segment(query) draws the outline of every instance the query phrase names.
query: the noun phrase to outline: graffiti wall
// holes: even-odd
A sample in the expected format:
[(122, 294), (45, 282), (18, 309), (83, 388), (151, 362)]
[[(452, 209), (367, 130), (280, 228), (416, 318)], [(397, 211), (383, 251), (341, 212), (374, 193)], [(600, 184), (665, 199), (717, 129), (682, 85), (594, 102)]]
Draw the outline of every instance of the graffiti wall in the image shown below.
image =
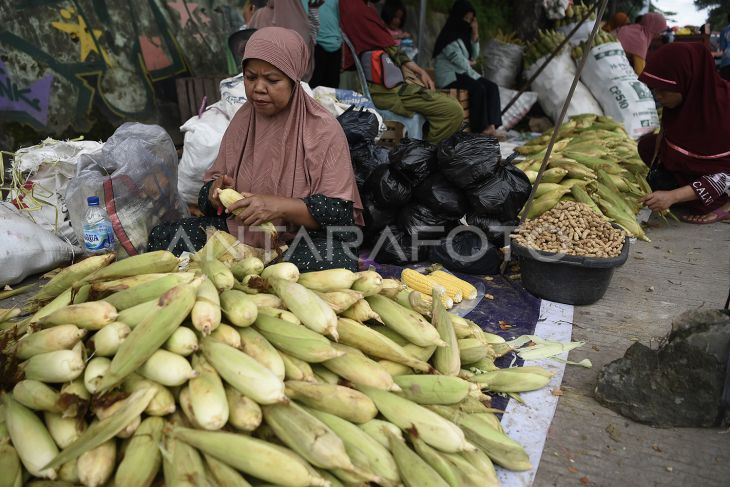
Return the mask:
[(128, 120), (158, 122), (160, 117), (160, 97), (174, 98), (174, 77), (226, 74), (227, 68), (227, 36), (237, 28), (237, 0), (3, 0), (0, 4), (0, 99), (0, 132), (21, 127), (41, 135), (58, 136), (63, 134), (88, 132), (101, 119), (114, 126)]

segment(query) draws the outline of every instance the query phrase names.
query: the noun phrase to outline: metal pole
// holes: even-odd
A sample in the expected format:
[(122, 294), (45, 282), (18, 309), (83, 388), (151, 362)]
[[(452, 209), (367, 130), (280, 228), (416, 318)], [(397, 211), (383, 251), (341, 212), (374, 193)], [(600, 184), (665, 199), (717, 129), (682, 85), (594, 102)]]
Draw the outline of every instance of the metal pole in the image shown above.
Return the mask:
[[(566, 37), (566, 38), (548, 57), (543, 64), (522, 87), (519, 91), (502, 110), (501, 114), (503, 115), (514, 105), (521, 95), (525, 93), (530, 86), (544, 70), (547, 66), (563, 48), (595, 10), (599, 2), (594, 3), (586, 14), (575, 26)], [(600, 20), (600, 15), (597, 20)]]
[(418, 38), (417, 43), (418, 55), (418, 59), (421, 64), (423, 64), (423, 60), (424, 38), (426, 23), (426, 18), (427, 0), (420, 0), (419, 20), (418, 25)]
[(587, 60), (590, 55), (593, 42), (599, 28), (600, 20), (603, 16), (605, 12), (608, 0), (602, 0), (600, 10), (591, 33), (586, 43), (587, 48), (585, 49), (576, 73), (558, 119), (555, 122), (555, 126), (538, 174), (531, 191), (530, 197), (524, 207), (520, 223), (524, 222), (531, 206), (534, 200), (536, 190), (542, 178), (547, 166), (554, 145), (557, 140), (560, 130), (579, 80)]

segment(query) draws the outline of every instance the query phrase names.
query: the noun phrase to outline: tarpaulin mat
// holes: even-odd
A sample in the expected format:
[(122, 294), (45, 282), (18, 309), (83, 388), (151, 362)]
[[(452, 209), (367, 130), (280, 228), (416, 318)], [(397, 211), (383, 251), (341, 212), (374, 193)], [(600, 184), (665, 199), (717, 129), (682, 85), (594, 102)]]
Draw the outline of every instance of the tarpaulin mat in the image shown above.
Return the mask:
[[(507, 341), (523, 335), (536, 335), (546, 339), (561, 341), (571, 341), (573, 306), (540, 300), (526, 291), (519, 280), (513, 280), (503, 276), (486, 277), (455, 273), (456, 276), (469, 282), (478, 289), (478, 297), (473, 300), (464, 300), (450, 311), (476, 322), (483, 330), (503, 336)], [(524, 362), (510, 353), (496, 362), (499, 367), (530, 365), (538, 365), (554, 372), (554, 376), (547, 387), (540, 390), (521, 394), (524, 404), (502, 395), (492, 395), (492, 406), (505, 411), (501, 421), (506, 433), (524, 446), (530, 457), (533, 469), (526, 472), (512, 472), (496, 467), (502, 486), (526, 487), (531, 485), (538, 467), (548, 430), (557, 405), (559, 390), (565, 366), (564, 362), (549, 359)], [(404, 267), (380, 264), (368, 259), (361, 259), (360, 266), (363, 271), (373, 266), (383, 277), (399, 279)], [(429, 264), (408, 266), (421, 271)], [(558, 357), (566, 361), (567, 353)]]

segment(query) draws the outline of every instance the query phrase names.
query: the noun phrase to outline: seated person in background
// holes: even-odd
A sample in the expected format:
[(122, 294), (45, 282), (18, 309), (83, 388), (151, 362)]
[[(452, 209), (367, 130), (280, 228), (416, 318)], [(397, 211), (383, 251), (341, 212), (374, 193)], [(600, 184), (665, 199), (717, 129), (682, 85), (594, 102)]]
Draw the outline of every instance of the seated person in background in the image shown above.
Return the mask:
[[(200, 249), (206, 243), (205, 228), (210, 226), (228, 231), (246, 244), (262, 248), (270, 247), (266, 234), (255, 227), (266, 222), (285, 227), (283, 241), (291, 241), (298, 232), (306, 230), (310, 241), (304, 238), (290, 249), (285, 259), (296, 264), (302, 272), (342, 267), (357, 271), (357, 259), (347, 250), (347, 242), (354, 241), (356, 232), (339, 230), (328, 235), (328, 226), (349, 227), (363, 224), (362, 209), (344, 132), (334, 117), (303, 91), (300, 83), (309, 56), (304, 41), (295, 31), (277, 27), (268, 27), (256, 31), (246, 45), (244, 60), (244, 79), (248, 101), (236, 113), (224, 135), (217, 158), (204, 176), (205, 183), (200, 192), (199, 205), (205, 217), (158, 225), (150, 233), (148, 250), (165, 249), (176, 243), (170, 250), (179, 255), (182, 251)], [(240, 215), (228, 217), (217, 196), (218, 188), (232, 188), (246, 196), (230, 208), (241, 210)], [(189, 242), (195, 249), (186, 248)]]
[(624, 26), (629, 24), (629, 18), (627, 14), (623, 12), (618, 12), (612, 16), (610, 20), (605, 23), (602, 28), (605, 32), (612, 32), (617, 29)]
[[(414, 113), (421, 113), (427, 119), (428, 127), (424, 139), (433, 144), (438, 143), (454, 134), (462, 125), (464, 116), (462, 107), (457, 100), (446, 95), (434, 92), (434, 83), (428, 74), (399, 49), (377, 12), (367, 4), (366, 0), (340, 0), (340, 14), (343, 31), (351, 41), (358, 56), (362, 58), (364, 54), (379, 63), (378, 68), (382, 69), (384, 64), (390, 61), (401, 70), (410, 70), (422, 85), (404, 82), (402, 76), (389, 87), (387, 78), (380, 83), (370, 82), (369, 87), (375, 106), (383, 110), (388, 110), (405, 117), (411, 117)], [(355, 67), (349, 48), (345, 53), (344, 69), (349, 70)], [(384, 78), (391, 76), (392, 70), (387, 71), (383, 68)], [(385, 61), (380, 61), (380, 52)]]
[(655, 92), (655, 98), (663, 107), (660, 135), (647, 135), (639, 141), (639, 153), (648, 166), (653, 164), (648, 180), (654, 192), (642, 199), (651, 210), (660, 211), (680, 203), (697, 213), (682, 218), (689, 223), (706, 224), (730, 219), (730, 204), (727, 192), (730, 187), (730, 85), (717, 74), (711, 54), (702, 43), (680, 43), (667, 44), (654, 53), (639, 79)]
[(400, 45), (402, 39), (412, 38), (411, 34), (402, 30), (403, 27), (406, 21), (406, 10), (404, 4), (399, 0), (386, 0), (381, 10), (381, 16), (389, 32), (396, 41), (396, 45)]
[(472, 132), (493, 135), (501, 124), (501, 105), (498, 85), (482, 77), (472, 67), (479, 55), (479, 38), (478, 25), (474, 8), (467, 0), (458, 0), (454, 3), (449, 17), (436, 41), (434, 49), (436, 85), (440, 88), (450, 88), (465, 89), (469, 92), (470, 112), (470, 128)]
[(661, 36), (667, 28), (667, 23), (665, 17), (659, 13), (652, 12), (642, 16), (639, 23), (628, 25), (618, 28), (615, 32), (634, 69), (637, 74), (641, 74), (646, 64), (647, 55), (650, 47), (653, 41)]

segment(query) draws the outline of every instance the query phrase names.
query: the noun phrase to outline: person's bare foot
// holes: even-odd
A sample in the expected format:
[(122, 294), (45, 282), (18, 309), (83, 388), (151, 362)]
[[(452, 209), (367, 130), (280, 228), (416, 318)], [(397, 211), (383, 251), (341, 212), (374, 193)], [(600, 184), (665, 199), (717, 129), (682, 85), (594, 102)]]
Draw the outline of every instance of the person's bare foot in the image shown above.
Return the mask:
[(694, 224), (710, 224), (712, 223), (730, 220), (730, 202), (717, 209), (708, 213), (700, 215), (688, 215), (682, 218), (683, 221)]

